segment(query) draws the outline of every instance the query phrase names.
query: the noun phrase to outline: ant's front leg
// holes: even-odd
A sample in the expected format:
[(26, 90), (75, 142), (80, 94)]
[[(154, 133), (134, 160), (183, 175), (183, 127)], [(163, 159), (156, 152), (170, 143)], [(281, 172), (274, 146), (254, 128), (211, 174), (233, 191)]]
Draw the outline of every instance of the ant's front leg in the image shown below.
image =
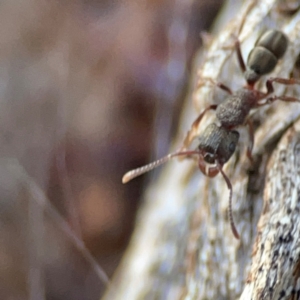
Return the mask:
[(183, 142), (183, 147), (182, 145), (181, 149), (186, 149), (191, 143), (197, 134), (198, 128), (201, 121), (206, 112), (210, 110), (215, 110), (217, 109), (217, 105), (210, 105), (201, 113), (193, 123), (190, 130), (188, 132)]
[(199, 159), (198, 164), (199, 168), (203, 174), (209, 177), (214, 177), (220, 172), (222, 175), (227, 185), (229, 192), (228, 214), (232, 232), (236, 239), (239, 239), (239, 235), (234, 222), (232, 212), (232, 185), (229, 179), (222, 169), (223, 168), (223, 164), (222, 164), (217, 160), (215, 166), (206, 168), (208, 167), (207, 166), (204, 161), (202, 156), (199, 156)]
[(229, 198), (228, 209), (228, 213), (231, 229), (236, 239), (239, 239), (239, 234), (236, 228), (233, 217), (232, 210), (232, 185), (229, 179), (222, 169), (223, 165), (218, 162), (217, 163), (217, 167), (222, 175), (226, 183), (229, 190)]

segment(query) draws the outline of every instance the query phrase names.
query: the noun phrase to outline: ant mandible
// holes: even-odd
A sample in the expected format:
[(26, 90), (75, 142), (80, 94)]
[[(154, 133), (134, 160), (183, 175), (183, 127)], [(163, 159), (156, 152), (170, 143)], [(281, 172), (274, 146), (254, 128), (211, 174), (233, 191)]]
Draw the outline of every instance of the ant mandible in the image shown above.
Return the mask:
[[(268, 30), (258, 38), (253, 49), (249, 54), (246, 67), (244, 60), (241, 53), (240, 42), (236, 39), (235, 48), (239, 64), (245, 78), (247, 84), (235, 92), (232, 92), (230, 88), (221, 83), (211, 81), (220, 88), (229, 94), (225, 101), (218, 105), (210, 105), (201, 113), (193, 123), (183, 142), (183, 146), (177, 151), (147, 165), (127, 172), (122, 178), (122, 182), (126, 183), (134, 178), (151, 170), (165, 163), (171, 159), (178, 156), (184, 156), (197, 155), (199, 168), (203, 174), (209, 177), (215, 177), (220, 171), (229, 189), (229, 199), (228, 212), (231, 229), (235, 237), (239, 240), (239, 235), (233, 220), (232, 209), (232, 185), (228, 177), (223, 170), (223, 166), (231, 157), (235, 151), (239, 138), (239, 133), (234, 129), (239, 126), (247, 125), (249, 130), (250, 144), (247, 149), (247, 155), (251, 162), (253, 161), (252, 156), (252, 151), (254, 140), (252, 121), (248, 118), (250, 110), (262, 106), (272, 103), (276, 100), (280, 100), (288, 102), (300, 102), (300, 100), (294, 97), (270, 95), (274, 92), (273, 83), (275, 82), (287, 85), (296, 84), (300, 84), (297, 79), (271, 78), (267, 79), (266, 84), (267, 92), (261, 92), (253, 87), (261, 77), (273, 71), (279, 59), (281, 59), (286, 51), (288, 44), (288, 40), (285, 34), (277, 30)], [(199, 138), (199, 144), (197, 150), (185, 151), (195, 137), (195, 133), (204, 115), (208, 110), (215, 110), (217, 119), (219, 124), (212, 123), (207, 126)]]

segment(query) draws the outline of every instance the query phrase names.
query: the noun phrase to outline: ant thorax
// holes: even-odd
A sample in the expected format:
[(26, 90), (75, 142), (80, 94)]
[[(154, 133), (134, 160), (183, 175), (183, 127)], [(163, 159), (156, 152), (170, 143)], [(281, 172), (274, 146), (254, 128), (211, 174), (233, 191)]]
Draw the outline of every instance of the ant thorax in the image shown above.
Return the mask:
[(239, 126), (244, 125), (247, 118), (251, 109), (255, 107), (257, 102), (257, 95), (256, 91), (251, 89), (245, 88), (241, 88), (233, 94), (228, 96), (225, 101), (218, 105), (216, 110), (216, 114), (217, 118), (222, 126), (229, 129)]

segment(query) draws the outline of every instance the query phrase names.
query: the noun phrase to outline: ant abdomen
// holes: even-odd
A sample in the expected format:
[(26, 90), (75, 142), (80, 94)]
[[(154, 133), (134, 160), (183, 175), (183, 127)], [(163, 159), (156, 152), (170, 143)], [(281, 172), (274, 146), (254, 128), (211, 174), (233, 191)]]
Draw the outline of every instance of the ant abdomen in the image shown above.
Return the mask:
[(247, 63), (248, 69), (245, 74), (246, 79), (248, 83), (256, 82), (261, 76), (269, 73), (273, 71), (279, 59), (283, 56), (286, 51), (288, 44), (288, 39), (285, 34), (280, 31), (271, 29), (265, 32), (257, 41), (254, 48), (253, 48), (248, 57)]
[(255, 48), (259, 46), (264, 48), (268, 50), (278, 59), (282, 58), (282, 57), (286, 51), (288, 44), (288, 39), (284, 33), (278, 30), (268, 30), (258, 39), (255, 45)]

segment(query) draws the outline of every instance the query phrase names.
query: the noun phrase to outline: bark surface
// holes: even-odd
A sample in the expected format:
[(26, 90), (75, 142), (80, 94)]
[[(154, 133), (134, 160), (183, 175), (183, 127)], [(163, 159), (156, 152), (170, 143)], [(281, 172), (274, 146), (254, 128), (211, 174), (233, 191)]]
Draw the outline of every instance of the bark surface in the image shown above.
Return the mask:
[[(299, 264), (300, 240), (298, 236), (300, 231), (300, 121), (300, 104), (277, 101), (271, 105), (263, 107), (251, 114), (255, 125), (254, 164), (252, 166), (246, 156), (246, 148), (249, 142), (247, 130), (243, 128), (239, 129), (241, 136), (238, 149), (224, 169), (233, 186), (233, 214), (241, 239), (236, 241), (230, 229), (227, 212), (228, 202), (228, 191), (225, 181), (220, 175), (212, 179), (207, 178), (198, 171), (196, 162), (192, 160), (179, 161), (175, 159), (165, 166), (159, 179), (148, 189), (145, 204), (139, 215), (135, 233), (120, 269), (105, 299), (282, 299), (300, 299)], [(234, 36), (241, 40), (243, 56), (245, 60), (260, 32), (267, 28), (276, 28), (285, 32), (289, 38), (290, 42), (287, 52), (270, 76), (288, 78), (293, 71), (300, 47), (300, 12), (288, 14), (279, 7), (280, 2), (272, 0), (264, 1), (245, 1), (238, 11), (234, 11), (235, 1), (228, 2), (215, 27), (215, 36), (204, 52), (199, 54), (197, 70), (192, 86), (193, 104), (190, 96), (186, 98), (186, 103), (174, 148), (180, 147), (182, 142), (182, 132), (186, 132), (200, 111), (209, 105), (221, 103), (226, 95), (216, 87), (202, 80), (207, 77), (227, 85), (234, 91), (246, 84), (238, 66), (234, 46)], [(286, 86), (275, 84), (275, 95), (290, 95), (300, 98), (300, 86)], [(199, 128), (199, 132), (213, 120), (213, 113), (204, 119)], [(257, 87), (265, 91), (265, 77)], [(192, 149), (196, 147), (193, 142), (190, 147)]]

